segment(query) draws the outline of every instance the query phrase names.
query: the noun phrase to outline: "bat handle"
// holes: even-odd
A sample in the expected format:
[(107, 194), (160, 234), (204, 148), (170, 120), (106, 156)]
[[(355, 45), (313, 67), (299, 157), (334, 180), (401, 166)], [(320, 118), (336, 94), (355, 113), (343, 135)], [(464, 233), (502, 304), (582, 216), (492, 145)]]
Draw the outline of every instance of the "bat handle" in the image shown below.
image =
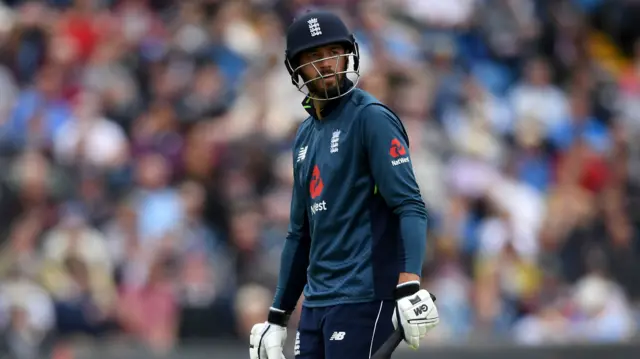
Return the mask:
[(403, 337), (401, 328), (397, 328), (392, 334), (383, 344), (376, 352), (370, 359), (390, 359), (393, 352), (403, 340)]

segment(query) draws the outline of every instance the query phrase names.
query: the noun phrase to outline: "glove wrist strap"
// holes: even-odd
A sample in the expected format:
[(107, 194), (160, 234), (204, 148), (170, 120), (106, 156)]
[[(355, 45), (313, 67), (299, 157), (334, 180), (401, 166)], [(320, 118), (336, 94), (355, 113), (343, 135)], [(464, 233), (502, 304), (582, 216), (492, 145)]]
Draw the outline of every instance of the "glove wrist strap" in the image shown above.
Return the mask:
[(409, 282), (403, 283), (397, 286), (394, 292), (394, 296), (395, 300), (398, 300), (405, 297), (410, 296), (416, 293), (420, 290), (420, 283), (417, 281), (413, 281)]
[(279, 309), (271, 307), (268, 316), (267, 321), (272, 324), (278, 325), (284, 327), (286, 327), (291, 314)]

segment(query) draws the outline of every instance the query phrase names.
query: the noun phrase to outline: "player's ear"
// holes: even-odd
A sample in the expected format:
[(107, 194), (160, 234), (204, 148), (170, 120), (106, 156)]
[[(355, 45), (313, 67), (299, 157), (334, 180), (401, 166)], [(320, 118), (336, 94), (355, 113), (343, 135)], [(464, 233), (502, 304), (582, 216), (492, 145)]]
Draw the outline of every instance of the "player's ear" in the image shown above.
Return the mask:
[(354, 62), (354, 71), (358, 72), (360, 63), (359, 62), (359, 58), (360, 54), (359, 45), (355, 38), (356, 37), (352, 34), (350, 37), (352, 45), (349, 49), (347, 49), (349, 52), (353, 54)]
[(343, 65), (339, 72), (348, 71), (350, 62), (350, 58), (349, 53), (351, 52), (350, 47), (345, 44), (340, 44), (340, 48), (342, 49), (342, 53), (343, 55), (338, 57), (338, 59), (340, 63), (344, 63), (344, 67)]

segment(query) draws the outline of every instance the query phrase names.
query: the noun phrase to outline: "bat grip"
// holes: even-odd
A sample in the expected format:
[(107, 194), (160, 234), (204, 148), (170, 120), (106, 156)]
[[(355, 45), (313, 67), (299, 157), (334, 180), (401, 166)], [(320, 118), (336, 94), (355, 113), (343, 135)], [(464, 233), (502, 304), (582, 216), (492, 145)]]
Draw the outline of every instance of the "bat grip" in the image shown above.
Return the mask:
[(376, 352), (370, 359), (390, 359), (393, 352), (403, 340), (403, 336), (401, 328), (397, 328), (392, 334), (383, 344)]

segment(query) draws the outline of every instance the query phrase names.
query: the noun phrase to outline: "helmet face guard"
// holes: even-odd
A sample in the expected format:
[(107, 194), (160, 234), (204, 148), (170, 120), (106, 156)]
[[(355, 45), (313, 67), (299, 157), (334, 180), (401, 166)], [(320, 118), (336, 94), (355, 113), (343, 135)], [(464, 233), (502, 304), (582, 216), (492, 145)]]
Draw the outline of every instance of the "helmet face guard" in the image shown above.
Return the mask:
[[(352, 91), (358, 84), (360, 77), (358, 65), (359, 61), (359, 51), (356, 43), (352, 52), (323, 58), (299, 65), (294, 68), (288, 57), (285, 61), (293, 82), (297, 89), (306, 96), (314, 100), (333, 100), (341, 97)], [(316, 64), (328, 60), (335, 60), (336, 62), (335, 67), (330, 74), (323, 75)], [(301, 71), (305, 67), (312, 67), (315, 71), (315, 76), (306, 80)], [(336, 85), (329, 89), (325, 80), (334, 76), (336, 80)], [(346, 79), (350, 80), (354, 85), (348, 88), (344, 88), (343, 84)]]

